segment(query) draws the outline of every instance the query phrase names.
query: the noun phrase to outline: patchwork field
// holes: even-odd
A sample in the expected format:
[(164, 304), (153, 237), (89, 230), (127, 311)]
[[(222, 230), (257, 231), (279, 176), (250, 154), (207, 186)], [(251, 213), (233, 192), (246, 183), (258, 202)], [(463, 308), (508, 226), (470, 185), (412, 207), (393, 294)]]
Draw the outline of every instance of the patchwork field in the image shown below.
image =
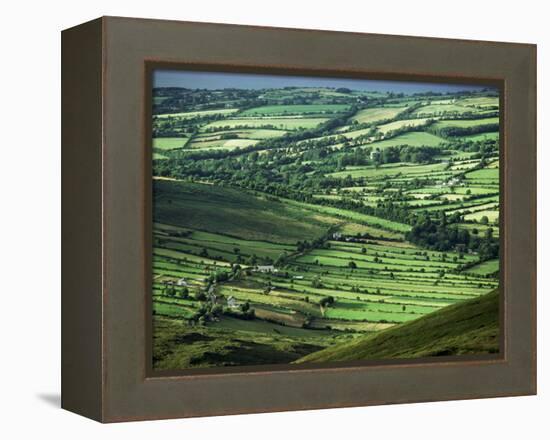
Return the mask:
[(189, 138), (184, 137), (172, 138), (166, 137), (168, 138), (153, 138), (153, 150), (171, 150), (175, 149), (184, 148)]
[(285, 115), (308, 115), (315, 114), (338, 113), (348, 110), (350, 106), (345, 104), (309, 104), (304, 105), (276, 105), (257, 107), (243, 111), (241, 115), (250, 116), (262, 116)]
[(352, 121), (356, 121), (359, 123), (371, 123), (386, 120), (392, 119), (404, 110), (405, 107), (381, 107), (379, 108), (370, 108), (358, 111), (356, 115), (351, 118)]
[(222, 131), (226, 129), (243, 128), (271, 128), (285, 130), (292, 130), (313, 128), (328, 120), (325, 118), (310, 118), (306, 117), (294, 118), (289, 117), (285, 118), (281, 117), (275, 117), (271, 118), (250, 118), (228, 119), (221, 121), (212, 122), (204, 127), (205, 130), (210, 132), (215, 131)]
[[(153, 221), (153, 285), (154, 369), (163, 370), (352, 359), (356, 347), (361, 359), (450, 354), (445, 351), (461, 325), (453, 326), (449, 333), (432, 330), (446, 321), (474, 311), (477, 304), (487, 315), (487, 329), (476, 348), (475, 324), (458, 335), (463, 352), (484, 353), (498, 350), (491, 307), (485, 298), (496, 297), (499, 285), (499, 181), (498, 98), (494, 92), (454, 93), (437, 97), (327, 88), (290, 87), (276, 89), (156, 90), (153, 112)], [(380, 340), (389, 345), (394, 335), (401, 343), (381, 349)], [(428, 337), (441, 337), (430, 353)]]

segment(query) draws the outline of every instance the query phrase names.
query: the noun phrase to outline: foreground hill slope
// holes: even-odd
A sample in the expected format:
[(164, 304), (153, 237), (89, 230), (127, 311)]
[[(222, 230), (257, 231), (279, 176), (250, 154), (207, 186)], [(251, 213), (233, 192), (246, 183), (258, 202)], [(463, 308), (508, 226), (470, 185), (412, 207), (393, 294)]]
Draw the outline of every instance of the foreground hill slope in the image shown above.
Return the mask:
[(498, 352), (499, 342), (499, 295), (497, 289), (485, 295), (457, 304), (449, 306), (411, 322), (396, 326), (353, 341), (330, 347), (308, 355), (296, 361), (294, 363), (403, 358), (411, 358), (468, 354), (485, 354)]

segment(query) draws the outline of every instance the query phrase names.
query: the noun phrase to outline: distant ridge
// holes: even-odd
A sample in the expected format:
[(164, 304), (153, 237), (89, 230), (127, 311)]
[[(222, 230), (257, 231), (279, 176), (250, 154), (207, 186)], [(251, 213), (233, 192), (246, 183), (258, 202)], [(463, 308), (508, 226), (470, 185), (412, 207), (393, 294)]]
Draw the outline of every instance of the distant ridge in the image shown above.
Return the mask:
[(403, 324), (348, 342), (312, 353), (295, 361), (295, 363), (384, 359), (413, 358), (436, 356), (448, 356), (466, 354), (480, 354), (497, 353), (499, 349), (499, 300), (498, 289), (479, 297), (449, 306), (411, 322)]

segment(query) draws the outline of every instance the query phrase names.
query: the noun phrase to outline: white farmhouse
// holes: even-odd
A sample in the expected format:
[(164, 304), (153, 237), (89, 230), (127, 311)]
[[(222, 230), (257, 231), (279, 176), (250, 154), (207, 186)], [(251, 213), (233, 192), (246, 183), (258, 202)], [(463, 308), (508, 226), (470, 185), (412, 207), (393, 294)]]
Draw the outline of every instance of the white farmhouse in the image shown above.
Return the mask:
[(277, 272), (278, 270), (273, 266), (275, 265), (257, 265), (254, 270), (258, 272), (267, 273), (273, 272)]
[(184, 278), (179, 278), (181, 279), (177, 280), (177, 285), (179, 286), (188, 287), (189, 285), (186, 279)]
[(234, 309), (239, 307), (239, 303), (238, 302), (233, 296), (229, 296), (227, 300), (227, 306), (230, 308)]

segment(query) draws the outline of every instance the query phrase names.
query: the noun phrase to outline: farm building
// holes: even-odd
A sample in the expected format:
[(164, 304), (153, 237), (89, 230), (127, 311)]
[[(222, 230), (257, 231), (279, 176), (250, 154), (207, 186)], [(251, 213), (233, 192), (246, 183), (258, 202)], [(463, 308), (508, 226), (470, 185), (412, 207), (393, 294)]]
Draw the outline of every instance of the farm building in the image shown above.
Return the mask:
[(451, 178), (446, 182), (442, 182), (441, 186), (456, 186), (460, 184), (461, 183), (459, 179), (455, 178)]
[(275, 265), (259, 265), (255, 267), (254, 271), (259, 272), (265, 273), (272, 272), (277, 272), (277, 269), (273, 266)]
[(370, 154), (370, 158), (371, 160), (375, 160), (379, 159), (381, 154), (379, 149), (375, 149), (377, 150), (372, 150)]
[(177, 285), (179, 286), (188, 287), (189, 285), (186, 279), (185, 278), (181, 278), (177, 281)]
[(233, 296), (229, 296), (229, 297), (227, 300), (227, 306), (232, 309), (237, 308), (239, 307), (239, 303)]

